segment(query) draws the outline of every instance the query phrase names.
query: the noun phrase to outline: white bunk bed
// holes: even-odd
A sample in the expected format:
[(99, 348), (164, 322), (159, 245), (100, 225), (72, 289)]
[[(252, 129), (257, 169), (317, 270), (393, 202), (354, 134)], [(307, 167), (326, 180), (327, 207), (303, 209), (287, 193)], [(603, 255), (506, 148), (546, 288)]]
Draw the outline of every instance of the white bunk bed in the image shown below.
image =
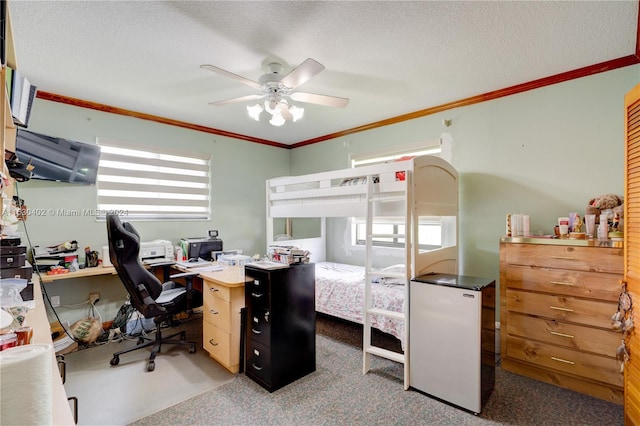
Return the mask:
[[(364, 324), (363, 355), (363, 373), (368, 372), (372, 355), (384, 357), (404, 364), (404, 389), (409, 387), (409, 332), (408, 316), (409, 300), (408, 285), (401, 286), (400, 297), (405, 303), (380, 306), (374, 303), (380, 284), (375, 282), (382, 277), (398, 279), (407, 284), (411, 278), (430, 272), (458, 273), (458, 175), (456, 170), (443, 159), (433, 156), (422, 156), (407, 160), (298, 176), (274, 178), (266, 181), (267, 225), (267, 244), (293, 245), (311, 252), (311, 262), (326, 262), (325, 217), (366, 217), (366, 234), (364, 274), (360, 315)], [(405, 240), (403, 271), (391, 273), (373, 268), (375, 251), (372, 242), (373, 238), (390, 236)], [(277, 218), (321, 218), (321, 237), (286, 241), (272, 241), (274, 230), (273, 221)], [(383, 324), (393, 324), (390, 331), (403, 342), (404, 355), (371, 346), (371, 326), (390, 332)], [(419, 249), (418, 224), (425, 220), (440, 222), (441, 245), (430, 250)], [(402, 218), (406, 235), (372, 235), (372, 225), (377, 217)], [(349, 320), (358, 320), (334, 314)], [(405, 327), (396, 327), (399, 321)], [(316, 288), (317, 299), (321, 296)], [(316, 275), (321, 271), (316, 267)]]

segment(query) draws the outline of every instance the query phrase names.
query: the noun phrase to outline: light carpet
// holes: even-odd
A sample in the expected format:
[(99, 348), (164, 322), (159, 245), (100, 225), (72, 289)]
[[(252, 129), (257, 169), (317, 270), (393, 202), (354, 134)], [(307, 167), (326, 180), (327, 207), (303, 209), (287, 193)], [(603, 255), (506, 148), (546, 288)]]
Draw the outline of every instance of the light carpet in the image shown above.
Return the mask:
[(376, 357), (372, 361), (372, 368), (368, 374), (362, 375), (361, 326), (335, 322), (331, 325), (324, 325), (320, 316), (317, 322), (316, 371), (272, 393), (268, 392), (243, 374), (238, 375), (229, 383), (133, 423), (136, 426), (218, 425), (253, 426), (347, 425), (351, 426), (426, 425), (430, 426), (521, 425), (534, 426), (563, 425), (623, 425), (623, 411), (621, 406), (517, 375), (496, 368), (496, 386), (483, 411), (477, 416), (434, 399), (412, 390), (404, 391), (402, 365)]
[[(65, 355), (67, 373), (65, 387), (68, 396), (78, 397), (78, 425), (125, 425), (189, 399), (233, 380), (235, 375), (229, 372), (208, 356), (201, 343), (201, 318), (170, 330), (172, 333), (183, 328), (187, 331), (187, 340), (196, 341), (198, 349), (195, 354), (189, 354), (187, 346), (165, 345), (155, 359), (155, 371), (149, 373), (146, 369), (150, 347), (121, 355), (119, 365), (111, 367), (109, 363), (113, 353), (131, 346), (135, 346), (137, 339), (109, 343), (85, 349)], [(169, 330), (163, 330), (168, 335)]]

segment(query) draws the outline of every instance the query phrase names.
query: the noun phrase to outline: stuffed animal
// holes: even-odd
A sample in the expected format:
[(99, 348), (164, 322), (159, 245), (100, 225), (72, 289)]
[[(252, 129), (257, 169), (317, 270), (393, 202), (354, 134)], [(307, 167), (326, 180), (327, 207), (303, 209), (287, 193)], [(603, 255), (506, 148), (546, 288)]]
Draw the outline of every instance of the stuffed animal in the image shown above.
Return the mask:
[(589, 200), (588, 205), (585, 210), (585, 215), (592, 214), (596, 215), (596, 223), (599, 223), (600, 214), (611, 211), (610, 219), (617, 215), (622, 220), (624, 207), (623, 206), (624, 202), (623, 197), (613, 194), (605, 194)]

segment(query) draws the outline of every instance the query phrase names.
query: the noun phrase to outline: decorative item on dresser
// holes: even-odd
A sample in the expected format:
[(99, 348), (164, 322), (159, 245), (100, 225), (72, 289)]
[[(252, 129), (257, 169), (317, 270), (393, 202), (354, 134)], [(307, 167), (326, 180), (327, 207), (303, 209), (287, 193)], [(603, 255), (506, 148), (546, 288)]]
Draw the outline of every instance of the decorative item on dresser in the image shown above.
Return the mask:
[(315, 263), (305, 263), (279, 269), (263, 269), (249, 264), (244, 267), (247, 279), (245, 297), (247, 312), (246, 343), (246, 375), (270, 392), (274, 391), (316, 370), (315, 321)]
[(620, 372), (620, 365), (616, 358), (616, 351), (622, 338), (621, 333), (612, 329), (611, 317), (616, 312), (623, 269), (623, 248), (610, 246), (608, 242), (589, 240), (566, 240), (523, 238), (502, 238), (500, 244), (501, 356), (503, 369), (616, 403), (623, 404), (623, 376)]

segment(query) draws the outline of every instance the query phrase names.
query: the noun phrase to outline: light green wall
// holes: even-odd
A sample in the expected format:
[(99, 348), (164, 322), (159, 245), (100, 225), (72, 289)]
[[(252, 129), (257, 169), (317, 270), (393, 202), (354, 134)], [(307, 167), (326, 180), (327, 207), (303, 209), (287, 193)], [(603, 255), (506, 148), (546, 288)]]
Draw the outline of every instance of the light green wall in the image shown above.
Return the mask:
[[(623, 95), (640, 82), (640, 66), (636, 65), (515, 95), (291, 150), (276, 148), (70, 106), (37, 100), (32, 111), (30, 130), (92, 143), (97, 136), (145, 144), (155, 144), (213, 153), (213, 219), (209, 222), (144, 222), (136, 225), (145, 239), (165, 238), (177, 242), (181, 237), (203, 235), (209, 229), (219, 229), (226, 248), (239, 248), (250, 254), (264, 252), (265, 238), (264, 180), (271, 177), (347, 168), (349, 154), (376, 151), (392, 146), (431, 140), (445, 134), (452, 142), (451, 162), (460, 174), (460, 273), (499, 279), (498, 240), (504, 233), (506, 213), (530, 213), (532, 231), (551, 232), (557, 217), (572, 211), (583, 212), (588, 200), (598, 194), (623, 192), (624, 129), (623, 124)], [(106, 243), (105, 225), (90, 218), (33, 217), (27, 221), (31, 244), (52, 244), (75, 238), (83, 246), (100, 247)], [(94, 208), (95, 188), (51, 183), (27, 182), (18, 189), (30, 208)], [(59, 294), (63, 304), (77, 303), (85, 299), (91, 289), (103, 292), (100, 306), (104, 321), (111, 319), (126, 296), (117, 278), (93, 278), (86, 280), (63, 281), (46, 287), (50, 295)], [(328, 258), (362, 263), (363, 253), (344, 244), (348, 234), (345, 220), (328, 223), (329, 239)], [(82, 309), (59, 309), (61, 317), (74, 321), (88, 314)], [(443, 127), (442, 119), (452, 119), (451, 127)]]
[[(94, 144), (97, 137), (114, 139), (134, 144), (155, 145), (212, 154), (212, 218), (208, 221), (136, 222), (135, 226), (144, 240), (167, 239), (176, 244), (183, 237), (206, 236), (208, 229), (218, 229), (225, 249), (241, 249), (247, 254), (265, 253), (265, 179), (289, 174), (289, 150), (204, 133), (142, 120), (37, 99), (33, 107), (28, 130)], [(107, 244), (106, 225), (92, 217), (52, 216), (31, 216), (25, 223), (30, 238), (27, 244), (48, 246), (75, 239), (82, 248), (88, 246), (97, 251)], [(18, 193), (30, 209), (66, 209), (71, 210), (96, 209), (96, 187), (33, 180), (18, 185)], [(50, 296), (60, 294), (62, 305), (75, 304), (87, 299), (89, 291), (101, 291), (102, 297), (98, 306), (105, 320), (112, 319), (127, 295), (116, 277), (61, 281), (45, 286)], [(61, 318), (72, 322), (88, 315), (86, 307), (58, 309)]]
[[(431, 140), (445, 134), (453, 140), (450, 162), (458, 170), (460, 178), (460, 273), (499, 279), (499, 238), (505, 234), (505, 213), (526, 213), (531, 215), (531, 230), (551, 233), (558, 217), (573, 211), (583, 213), (590, 198), (603, 193), (623, 194), (624, 128), (624, 95), (640, 81), (640, 66), (636, 65), (465, 107), (459, 108), (413, 120), (296, 149), (291, 153), (292, 175), (349, 167), (348, 154), (380, 150), (392, 146)], [(327, 256), (331, 260), (363, 263), (363, 252), (346, 245), (348, 233), (345, 220), (335, 220), (326, 226), (329, 234)], [(452, 126), (444, 127), (442, 119), (452, 119)]]

